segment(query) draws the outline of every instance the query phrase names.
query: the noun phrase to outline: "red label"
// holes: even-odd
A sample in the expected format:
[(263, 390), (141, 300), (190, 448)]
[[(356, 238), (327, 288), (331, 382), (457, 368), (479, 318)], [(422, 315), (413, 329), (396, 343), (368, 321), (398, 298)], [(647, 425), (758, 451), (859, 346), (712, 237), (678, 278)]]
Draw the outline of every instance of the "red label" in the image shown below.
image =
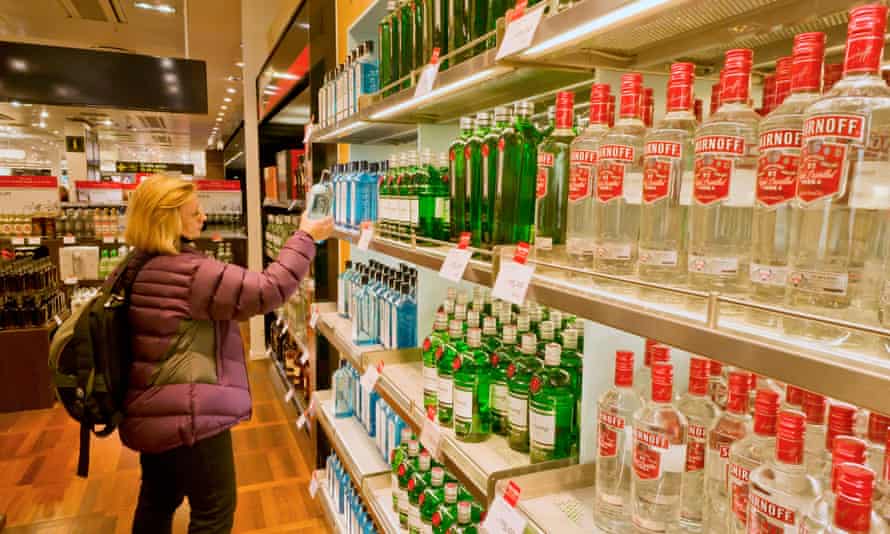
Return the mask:
[(737, 464), (731, 464), (729, 468), (729, 472), (730, 476), (746, 483), (750, 481), (750, 470), (744, 467)]
[(554, 163), (554, 158), (553, 154), (547, 153), (539, 153), (537, 157), (537, 163), (539, 167), (552, 167)]
[(487, 144), (483, 144), (481, 148), (481, 152), (483, 157), (488, 157), (490, 153), (490, 150), (488, 145)]
[(695, 164), (694, 188), (693, 195), (698, 203), (705, 205), (728, 198), (730, 187), (730, 182), (733, 166), (733, 160), (724, 158), (718, 158), (708, 155), (696, 157)]
[(464, 153), (465, 159), (470, 160), (472, 155), (472, 151), (470, 146), (468, 144), (464, 149)]
[(588, 197), (591, 191), (590, 183), (592, 174), (591, 167), (583, 165), (573, 165), (571, 169), (569, 184), (568, 199), (573, 202), (581, 200)]
[(791, 200), (795, 196), (797, 185), (797, 173), (800, 160), (799, 153), (790, 153), (777, 150), (771, 150), (767, 152), (762, 152), (758, 160), (756, 194), (757, 201), (764, 205), (769, 206), (781, 204)]
[(536, 198), (540, 199), (546, 196), (547, 192), (548, 173), (546, 168), (540, 168), (537, 170), (536, 183)]
[(732, 511), (736, 518), (743, 524), (747, 524), (749, 486), (748, 485), (749, 471), (738, 466), (733, 466), (730, 468), (737, 468), (743, 470), (746, 476), (743, 483), (740, 477), (737, 479), (732, 479), (730, 485)]
[(498, 141), (498, 150), (501, 152), (503, 152), (505, 148), (505, 140), (502, 136)]
[(527, 4), (527, 0), (517, 0), (515, 7), (507, 13), (507, 21), (512, 22), (522, 17), (525, 13), (525, 9)]
[(770, 149), (799, 149), (803, 141), (803, 134), (802, 130), (774, 130), (761, 133), (759, 140), (759, 150), (763, 152)]
[(729, 457), (730, 447), (729, 445), (721, 444), (719, 445), (718, 446), (718, 450), (720, 458), (724, 458), (724, 459)]
[(515, 482), (511, 480), (508, 485), (504, 492), (503, 498), (511, 507), (515, 507), (517, 503), (520, 496), (520, 488)]
[(542, 383), (539, 377), (536, 376), (531, 379), (529, 387), (532, 394), (537, 393), (541, 390)]
[(883, 30), (876, 35), (872, 33), (866, 33), (850, 37), (847, 41), (845, 50), (844, 73), (867, 72), (877, 72), (880, 66), (882, 56), (884, 47), (884, 39)]
[(634, 444), (633, 459), (633, 467), (636, 474), (640, 479), (646, 480), (657, 479), (660, 474), (660, 453), (644, 443), (638, 442)]
[(510, 379), (511, 378), (515, 375), (515, 365), (511, 362), (508, 366), (507, 371), (507, 375)]
[(632, 162), (634, 161), (634, 148), (627, 145), (602, 145), (599, 149), (599, 159), (612, 159), (621, 161)]
[(428, 337), (424, 339), (423, 346), (423, 350), (426, 351), (430, 350), (431, 346), (431, 342), (429, 338)]
[[(795, 511), (773, 503), (756, 493), (749, 494), (750, 507), (756, 512), (755, 517), (759, 514), (762, 514), (769, 518), (774, 519), (783, 523), (791, 525), (795, 525)], [(757, 523), (761, 524), (765, 523), (762, 519)], [(781, 533), (781, 528), (777, 530)], [(760, 532), (759, 528), (755, 531)]]
[(743, 137), (737, 136), (729, 136), (716, 135), (712, 136), (704, 136), (700, 137), (695, 140), (695, 154), (706, 153), (714, 153), (740, 155), (744, 155), (745, 151), (745, 141)]
[(802, 202), (807, 203), (838, 193), (845, 168), (847, 145), (835, 143), (824, 143), (819, 140), (809, 140), (803, 147), (800, 163), (800, 169), (798, 177), (797, 196)]
[(438, 64), (439, 59), (440, 55), (441, 52), (440, 47), (434, 47), (431, 54), (430, 63), (432, 65)]
[(597, 152), (590, 150), (573, 150), (570, 157), (571, 159), (571, 164), (591, 165), (595, 165), (597, 161)]
[(529, 253), (530, 248), (528, 243), (523, 242), (519, 242), (516, 247), (514, 258), (514, 262), (521, 264), (525, 264), (527, 260)]
[(603, 424), (601, 424), (599, 428), (598, 438), (599, 452), (599, 457), (614, 457), (617, 453), (617, 442), (618, 440), (617, 433), (609, 427)]
[(662, 434), (649, 432), (635, 428), (634, 433), (635, 441), (651, 446), (667, 450), (670, 446), (669, 439)]
[(706, 439), (707, 429), (700, 425), (690, 424), (688, 428), (688, 436), (695, 439), (704, 440)]
[(662, 160), (647, 157), (644, 167), (642, 190), (642, 194), (644, 202), (651, 203), (667, 197), (670, 192), (670, 186), (673, 164), (669, 161)]
[(685, 472), (691, 472), (703, 469), (705, 464), (705, 443), (690, 441), (687, 446), (687, 450), (685, 466)]
[(441, 359), (441, 358), (443, 354), (443, 346), (441, 345), (436, 348), (436, 350), (435, 355), (437, 360)]
[(811, 137), (824, 137), (841, 138), (860, 141), (864, 141), (865, 125), (864, 117), (859, 115), (819, 115), (810, 118), (805, 121), (803, 128), (803, 135), (808, 142)]
[(471, 232), (462, 232), (459, 239), (458, 245), (457, 249), (467, 249), (469, 245), (471, 236)]
[(601, 162), (598, 168), (596, 188), (596, 193), (597, 199), (601, 202), (607, 202), (615, 198), (623, 196), (623, 184), (625, 169), (625, 165), (620, 163), (606, 162)]
[[(53, 189), (58, 187), (58, 178), (55, 176), (0, 176), (0, 187), (9, 188), (42, 188)], [(76, 181), (76, 188), (100, 188), (110, 183), (106, 182), (98, 182)], [(114, 183), (108, 188), (120, 188), (120, 183)]]
[(682, 147), (681, 143), (660, 141), (647, 142), (645, 146), (645, 157), (663, 157), (677, 159), (681, 159)]
[(622, 417), (609, 413), (600, 413), (600, 422), (611, 427), (622, 429), (625, 427), (625, 421)]
[(454, 149), (451, 149), (449, 152), (449, 157), (450, 161), (455, 161), (455, 153)]
[(461, 365), (461, 358), (459, 357), (455, 357), (452, 363), (452, 367), (454, 371), (456, 371), (460, 369)]

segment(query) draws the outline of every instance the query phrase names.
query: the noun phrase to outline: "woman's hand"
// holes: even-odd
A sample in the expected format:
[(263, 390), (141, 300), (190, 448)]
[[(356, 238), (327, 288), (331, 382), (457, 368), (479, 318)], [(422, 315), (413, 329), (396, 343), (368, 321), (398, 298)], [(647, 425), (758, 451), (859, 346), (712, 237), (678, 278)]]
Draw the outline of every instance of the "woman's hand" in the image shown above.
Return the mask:
[(328, 239), (332, 234), (334, 229), (333, 218), (330, 216), (320, 219), (311, 219), (305, 216), (301, 216), (299, 230), (308, 234), (317, 242)]

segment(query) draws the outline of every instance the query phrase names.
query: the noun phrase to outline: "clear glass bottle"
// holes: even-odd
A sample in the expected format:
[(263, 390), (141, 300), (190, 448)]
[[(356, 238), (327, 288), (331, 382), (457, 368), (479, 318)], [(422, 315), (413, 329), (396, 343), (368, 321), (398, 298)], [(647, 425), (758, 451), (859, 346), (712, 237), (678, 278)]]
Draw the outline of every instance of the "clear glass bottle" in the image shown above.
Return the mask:
[(610, 97), (610, 86), (606, 84), (592, 84), (590, 101), (589, 124), (574, 140), (571, 145), (571, 156), (567, 214), (567, 253), (571, 265), (580, 268), (591, 268), (593, 259), (596, 228), (595, 229), (593, 190), (595, 184), (597, 156), (600, 142), (609, 129), (608, 122), (608, 112)]
[[(752, 250), (750, 272), (753, 299), (778, 305), (783, 303), (788, 275), (788, 255), (793, 216), (796, 212), (792, 206), (796, 190), (802, 140), (805, 110), (820, 96), (821, 75), (826, 36), (820, 32), (797, 34), (794, 39), (793, 56), (789, 58), (780, 58), (777, 63), (777, 85), (782, 92), (787, 79), (790, 83), (791, 94), (761, 124), (755, 207), (753, 218)], [(777, 317), (770, 314), (750, 314), (753, 320), (775, 324)]]
[(694, 201), (690, 213), (689, 255), (688, 260), (689, 282), (695, 289), (743, 295), (748, 289), (748, 261), (751, 244), (751, 221), (754, 199), (758, 125), (760, 117), (749, 105), (750, 78), (754, 52), (748, 49), (727, 50), (722, 79), (721, 102), (718, 110), (705, 121), (697, 131), (695, 141), (695, 177), (693, 193)]
[[(885, 231), (890, 194), (883, 177), (890, 171), (890, 145), (884, 141), (890, 130), (890, 89), (880, 75), (887, 11), (887, 6), (871, 4), (850, 9), (843, 79), (807, 109), (803, 129), (803, 145), (797, 191), (797, 214), (792, 228), (788, 296), (791, 307), (811, 313), (834, 315), (849, 321), (875, 322), (877, 315), (884, 256), (884, 240), (875, 238)], [(785, 329), (792, 334), (837, 341), (846, 338), (847, 332), (836, 327), (815, 325), (809, 322), (789, 321)]]
[(836, 503), (832, 519), (833, 526), (828, 530), (833, 534), (875, 534), (887, 532), (886, 524), (873, 511), (873, 502), (875, 474), (869, 468), (855, 464), (847, 463), (840, 466), (839, 470)]
[(694, 93), (694, 63), (673, 63), (667, 90), (667, 115), (646, 135), (638, 255), (638, 270), (640, 278), (647, 281), (669, 284), (683, 285), (687, 279), (686, 250), (688, 208), (693, 182), (694, 137), (697, 124), (693, 111)]
[(601, 140), (598, 153), (597, 172), (595, 191), (594, 218), (596, 224), (594, 266), (595, 271), (611, 274), (630, 275), (634, 273), (636, 264), (642, 194), (645, 127), (642, 121), (642, 75), (638, 73), (622, 74), (619, 120), (611, 130)]
[(825, 440), (821, 452), (820, 472), (808, 470), (808, 474), (819, 480), (823, 487), (830, 487), (835, 438), (842, 436), (853, 436), (854, 421), (856, 410), (853, 406), (835, 401), (829, 404)]
[(660, 533), (673, 531), (678, 527), (680, 518), (682, 478), (686, 462), (687, 422), (685, 416), (672, 405), (673, 379), (673, 368), (670, 364), (653, 362), (651, 400), (634, 414), (633, 474), (631, 486), (632, 521), (637, 533)]
[(707, 396), (708, 372), (709, 360), (693, 356), (690, 360), (688, 391), (677, 399), (676, 407), (688, 420), (688, 438), (682, 488), (682, 504), (680, 516), (681, 527), (687, 531), (701, 531), (704, 517), (705, 493), (705, 461), (708, 444), (707, 439), (708, 430), (719, 413), (719, 409)]
[(634, 379), (634, 388), (645, 402), (651, 399), (650, 395), (652, 386), (651, 371), (652, 364), (657, 363), (671, 363), (670, 351), (669, 347), (653, 340), (647, 340), (646, 343), (644, 364), (636, 373)]
[(728, 492), (729, 455), (732, 444), (745, 437), (751, 432), (751, 419), (748, 408), (749, 374), (738, 371), (729, 373), (726, 411), (718, 417), (708, 431), (708, 444), (706, 461), (705, 504), (705, 516), (704, 531), (715, 534), (728, 532), (730, 527), (730, 498)]
[(748, 514), (748, 532), (798, 532), (805, 516), (821, 492), (821, 486), (817, 480), (807, 475), (804, 463), (804, 439), (805, 417), (800, 412), (782, 411), (778, 415), (775, 456), (773, 460), (755, 469), (750, 475)]
[[(807, 534), (827, 533), (831, 525), (835, 510), (839, 477), (842, 471), (841, 466), (847, 463), (865, 465), (867, 444), (862, 440), (849, 436), (839, 436), (834, 442), (831, 465), (831, 475), (829, 484), (823, 484), (823, 493), (815, 502), (804, 520), (803, 528)], [(880, 517), (873, 515), (878, 525), (883, 523)]]
[(598, 400), (597, 413), (598, 444), (596, 462), (596, 495), (594, 505), (594, 519), (596, 526), (607, 532), (616, 533), (629, 530), (631, 514), (630, 487), (632, 474), (633, 442), (632, 432), (633, 416), (644, 403), (633, 387), (634, 352), (618, 350), (616, 354), (615, 363), (614, 386), (605, 391)]
[(538, 163), (536, 189), (534, 244), (536, 255), (545, 259), (553, 257), (553, 246), (565, 244), (566, 237), (567, 210), (570, 162), (570, 145), (575, 136), (572, 129), (574, 116), (574, 92), (562, 91), (557, 94), (555, 128), (551, 134), (545, 137), (538, 147), (537, 159)]
[(775, 449), (776, 424), (779, 407), (779, 397), (773, 390), (758, 390), (755, 400), (753, 432), (731, 445), (728, 472), (728, 500), (727, 505), (729, 513), (730, 532), (734, 534), (747, 534), (748, 495), (751, 472), (768, 461), (772, 461)]
[(805, 450), (805, 466), (809, 474), (818, 476), (825, 471), (825, 460), (823, 454), (827, 431), (826, 419), (827, 403), (824, 396), (806, 391), (803, 397), (803, 412), (806, 417)]

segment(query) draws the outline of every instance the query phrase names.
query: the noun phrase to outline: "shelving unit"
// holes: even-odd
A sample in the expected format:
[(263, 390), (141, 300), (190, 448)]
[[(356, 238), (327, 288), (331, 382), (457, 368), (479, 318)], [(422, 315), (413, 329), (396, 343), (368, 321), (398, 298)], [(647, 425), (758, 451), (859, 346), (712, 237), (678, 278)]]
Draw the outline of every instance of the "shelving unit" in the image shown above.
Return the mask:
[(358, 370), (363, 372), (362, 361), (362, 354), (382, 350), (382, 345), (376, 344), (360, 346), (354, 344), (351, 340), (351, 322), (347, 319), (340, 317), (336, 311), (320, 313), (317, 325), (318, 332), (325, 337), (336, 348), (338, 352)]
[(363, 493), (368, 510), (378, 527), (380, 532), (384, 534), (400, 534), (399, 520), (396, 514), (392, 509), (392, 499), (391, 480), (389, 474), (369, 477), (365, 480), (363, 488)]
[(335, 534), (347, 534), (346, 526), (344, 518), (337, 510), (334, 501), (328, 490), (327, 483), (327, 478), (324, 470), (317, 470), (315, 475), (319, 481), (319, 487), (317, 495), (317, 499), (322, 505), (322, 509), (324, 517), (328, 525)]

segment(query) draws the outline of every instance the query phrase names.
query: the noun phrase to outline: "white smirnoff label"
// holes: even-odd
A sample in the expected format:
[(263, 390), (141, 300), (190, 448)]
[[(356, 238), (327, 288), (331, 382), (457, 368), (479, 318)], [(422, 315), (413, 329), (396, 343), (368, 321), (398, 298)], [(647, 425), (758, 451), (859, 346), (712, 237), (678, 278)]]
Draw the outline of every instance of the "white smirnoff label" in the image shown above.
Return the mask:
[(758, 161), (755, 196), (758, 203), (765, 206), (776, 206), (787, 202), (795, 197), (797, 185), (797, 176), (800, 159), (800, 149), (802, 141), (802, 130), (792, 129), (779, 129), (761, 133), (759, 146), (760, 154)]
[(849, 283), (849, 274), (845, 272), (805, 271), (791, 271), (788, 275), (788, 284), (796, 290), (819, 294), (839, 296), (846, 295)]
[(803, 144), (797, 190), (797, 198), (804, 203), (809, 203), (838, 193), (846, 179), (846, 174), (848, 170), (847, 153), (850, 144), (865, 144), (867, 126), (865, 116), (853, 114), (824, 114), (811, 117), (805, 121), (803, 129)]
[(624, 433), (625, 423), (624, 418), (614, 414), (601, 412), (599, 416), (598, 449), (600, 457), (613, 457), (617, 455), (618, 449), (619, 434)]
[(707, 431), (704, 426), (694, 424), (690, 424), (688, 428), (688, 439), (686, 459), (685, 471), (690, 472), (702, 470), (705, 464), (706, 448), (706, 435)]
[(641, 429), (634, 429), (633, 465), (635, 473), (641, 479), (648, 480), (660, 478), (662, 472), (682, 473), (685, 467), (686, 453), (686, 445), (671, 444), (670, 440), (666, 435), (656, 432), (652, 432)]
[(547, 195), (548, 187), (548, 169), (552, 168), (554, 163), (554, 158), (553, 154), (539, 152), (537, 158), (538, 169), (536, 179), (536, 198), (540, 199)]
[(737, 156), (741, 156), (745, 154), (745, 141), (743, 137), (737, 136), (711, 135), (713, 136), (704, 136), (700, 137), (695, 140), (695, 154), (723, 154)]
[(740, 465), (734, 463), (730, 463), (729, 472), (730, 494), (732, 512), (743, 525), (747, 522), (750, 470)]
[(682, 147), (681, 143), (662, 141), (651, 141), (646, 144), (642, 191), (642, 200), (647, 203), (652, 203), (667, 197), (670, 195), (674, 164), (682, 158)]
[(597, 152), (590, 150), (573, 150), (570, 157), (571, 165), (568, 198), (570, 202), (577, 202), (591, 196), (594, 170), (597, 160)]
[(797, 533), (797, 511), (773, 502), (755, 489), (749, 492), (749, 532), (766, 533)]

